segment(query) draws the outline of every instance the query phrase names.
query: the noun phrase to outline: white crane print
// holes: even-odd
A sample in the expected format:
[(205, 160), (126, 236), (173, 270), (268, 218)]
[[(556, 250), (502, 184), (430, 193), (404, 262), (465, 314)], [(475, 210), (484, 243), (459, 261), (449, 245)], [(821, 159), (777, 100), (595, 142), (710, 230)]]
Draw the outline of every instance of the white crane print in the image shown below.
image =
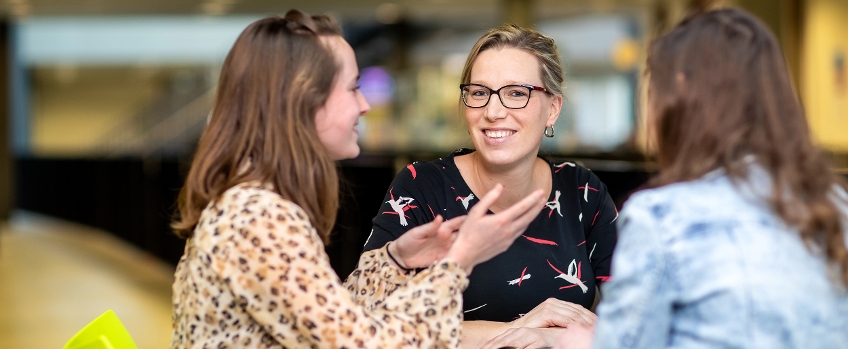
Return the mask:
[(391, 208), (397, 213), (400, 219), (400, 224), (407, 227), (408, 223), (404, 214), (404, 210), (406, 206), (413, 202), (415, 200), (412, 198), (407, 198), (400, 195), (397, 200), (389, 200), (385, 202), (390, 204)]
[(471, 200), (475, 198), (474, 194), (472, 193), (469, 194), (469, 195), (465, 197), (459, 196), (454, 200), (457, 201), (461, 201), (462, 204), (467, 211)]
[(545, 206), (549, 208), (551, 210), (549, 213), (549, 217), (551, 216), (554, 211), (554, 210), (562, 217), (561, 209), (561, 205), (559, 201), (559, 200), (561, 193), (558, 189), (555, 192), (555, 197), (553, 201), (547, 202), (546, 201)]

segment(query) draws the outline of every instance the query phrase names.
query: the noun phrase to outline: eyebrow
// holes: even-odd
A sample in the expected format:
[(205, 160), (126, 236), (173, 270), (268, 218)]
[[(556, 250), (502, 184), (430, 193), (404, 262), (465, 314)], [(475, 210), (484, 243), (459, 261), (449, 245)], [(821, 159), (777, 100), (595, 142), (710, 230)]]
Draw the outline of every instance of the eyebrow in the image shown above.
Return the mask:
[[(503, 86), (511, 85), (524, 84), (532, 84), (534, 83), (522, 82), (521, 82), (513, 80), (508, 80)], [(482, 85), (489, 87), (491, 87), (489, 85), (479, 81), (475, 81), (471, 80), (470, 83)]]

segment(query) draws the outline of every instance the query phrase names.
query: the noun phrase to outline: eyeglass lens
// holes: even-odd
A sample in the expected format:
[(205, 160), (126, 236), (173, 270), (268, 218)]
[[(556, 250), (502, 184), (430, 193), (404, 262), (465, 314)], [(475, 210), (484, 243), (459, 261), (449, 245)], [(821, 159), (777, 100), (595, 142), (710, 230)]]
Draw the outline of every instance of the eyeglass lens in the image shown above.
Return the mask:
[[(523, 108), (528, 102), (530, 95), (530, 89), (524, 86), (516, 85), (507, 85), (498, 90), (499, 99), (504, 106), (508, 108)], [(466, 105), (470, 107), (476, 108), (485, 106), (490, 100), (492, 90), (484, 86), (476, 85), (469, 85), (463, 89), (463, 99)]]

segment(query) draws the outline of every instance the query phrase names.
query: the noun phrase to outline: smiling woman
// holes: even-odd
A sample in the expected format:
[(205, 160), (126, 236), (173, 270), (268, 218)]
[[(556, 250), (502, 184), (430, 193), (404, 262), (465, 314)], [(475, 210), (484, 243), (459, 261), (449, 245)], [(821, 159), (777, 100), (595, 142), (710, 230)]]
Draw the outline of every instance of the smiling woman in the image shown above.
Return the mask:
[(536, 31), (515, 26), (502, 26), (491, 30), (478, 40), (468, 57), (461, 78), (460, 93), (469, 135), (476, 150), (460, 149), (447, 157), (431, 162), (411, 164), (397, 175), (386, 196), (386, 203), (374, 219), (373, 232), (365, 247), (366, 251), (380, 248), (389, 242), (406, 236), (414, 227), (433, 221), (439, 214), (449, 219), (463, 215), (483, 203), (480, 199), (504, 183), (503, 194), (489, 208), (489, 212), (497, 214), (539, 189), (548, 197), (547, 202), (523, 235), (507, 251), (476, 267), (467, 290), (463, 293), (464, 327), (462, 345), (467, 348), (513, 346), (549, 347), (561, 328), (575, 321), (592, 324), (596, 316), (589, 311), (595, 299), (597, 285), (608, 279), (611, 254), (616, 241), (615, 222), (617, 213), (603, 183), (590, 171), (571, 162), (553, 164), (538, 156), (542, 138), (555, 136), (554, 126), (562, 106), (563, 71), (554, 41)]
[[(293, 9), (283, 17), (264, 18), (249, 25), (236, 41), (223, 64), (212, 114), (200, 142), (181, 196), (179, 218), (172, 226), (188, 241), (177, 268), (173, 288), (173, 348), (237, 347), (242, 348), (386, 347), (399, 348), (456, 348), (460, 338), (460, 296), (472, 267), (503, 251), (522, 233), (543, 204), (542, 192), (532, 193), (497, 217), (484, 215), (503, 189), (495, 187), (468, 216), (445, 222), (440, 218), (414, 228), (396, 243), (361, 256), (357, 268), (343, 284), (332, 270), (324, 247), (334, 223), (338, 206), (338, 175), (334, 161), (358, 156), (356, 122), (370, 108), (357, 87), (358, 69), (352, 47), (341, 38), (339, 25), (327, 16), (309, 16)], [(425, 269), (413, 276), (407, 269), (412, 267)]]

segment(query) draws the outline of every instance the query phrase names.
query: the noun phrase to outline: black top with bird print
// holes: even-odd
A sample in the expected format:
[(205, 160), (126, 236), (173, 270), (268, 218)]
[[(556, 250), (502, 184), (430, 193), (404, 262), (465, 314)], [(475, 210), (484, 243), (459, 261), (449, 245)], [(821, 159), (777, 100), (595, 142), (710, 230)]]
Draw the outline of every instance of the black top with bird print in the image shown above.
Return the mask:
[[(550, 163), (552, 174), (552, 189), (545, 207), (523, 234), (503, 253), (486, 262), (477, 265), (470, 276), (470, 284), (463, 294), (464, 320), (514, 321), (550, 297), (582, 305), (588, 309), (593, 305), (597, 285), (609, 279), (611, 259), (617, 236), (615, 221), (619, 215), (603, 183), (589, 170), (570, 161), (559, 164)], [(479, 196), (471, 191), (455, 164), (454, 157), (471, 153), (470, 149), (459, 149), (447, 157), (430, 162), (417, 162), (409, 165), (396, 176), (377, 215), (373, 220), (373, 229), (363, 250), (367, 251), (380, 248), (412, 228), (431, 221), (439, 214), (448, 219), (464, 215), (479, 201)]]

